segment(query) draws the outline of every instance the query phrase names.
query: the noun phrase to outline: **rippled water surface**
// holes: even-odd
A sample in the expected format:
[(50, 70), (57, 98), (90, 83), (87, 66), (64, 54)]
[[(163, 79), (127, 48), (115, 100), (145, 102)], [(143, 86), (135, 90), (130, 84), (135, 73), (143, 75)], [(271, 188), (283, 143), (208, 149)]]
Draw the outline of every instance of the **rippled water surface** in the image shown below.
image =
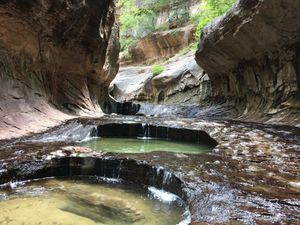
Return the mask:
[(80, 143), (80, 146), (87, 147), (97, 151), (113, 152), (130, 153), (142, 153), (160, 151), (167, 152), (190, 153), (201, 153), (208, 152), (211, 148), (207, 146), (190, 143), (182, 142), (176, 142), (164, 140), (146, 139), (122, 138), (98, 138), (85, 142)]
[(49, 225), (91, 225), (95, 224), (118, 225), (125, 225), (129, 224), (138, 225), (173, 225), (177, 224), (184, 225), (189, 223), (189, 216), (182, 200), (173, 194), (150, 187), (147, 189), (142, 188), (138, 189), (123, 185), (119, 183), (108, 183), (97, 177), (86, 179), (49, 179), (16, 184), (4, 187), (0, 191), (0, 224)]

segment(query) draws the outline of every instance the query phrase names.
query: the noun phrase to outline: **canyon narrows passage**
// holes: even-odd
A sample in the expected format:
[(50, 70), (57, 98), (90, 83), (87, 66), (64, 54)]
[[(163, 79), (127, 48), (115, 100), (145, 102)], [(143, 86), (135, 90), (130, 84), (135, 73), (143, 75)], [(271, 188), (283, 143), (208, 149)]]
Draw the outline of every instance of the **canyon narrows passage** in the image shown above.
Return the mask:
[(267, 224), (299, 224), (300, 218), (300, 39), (300, 2), (293, 0), (117, 0), (13, 0), (0, 2), (0, 224), (83, 224), (132, 225)]

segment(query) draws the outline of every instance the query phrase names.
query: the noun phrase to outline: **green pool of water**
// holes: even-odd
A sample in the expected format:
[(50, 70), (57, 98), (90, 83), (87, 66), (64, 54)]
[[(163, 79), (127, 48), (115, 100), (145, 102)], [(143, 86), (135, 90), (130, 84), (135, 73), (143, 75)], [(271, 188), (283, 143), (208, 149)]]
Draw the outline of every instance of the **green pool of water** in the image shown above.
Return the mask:
[(190, 220), (185, 207), (181, 199), (174, 195), (151, 187), (147, 189), (143, 188), (137, 188), (119, 184), (103, 184), (96, 179), (92, 180), (76, 180), (54, 179), (34, 181), (28, 183), (15, 185), (0, 191), (0, 224), (21, 225), (33, 225), (37, 224), (42, 225), (119, 225), (173, 225), (180, 224), (187, 225)]
[(114, 152), (125, 153), (143, 153), (159, 151), (167, 152), (188, 153), (194, 154), (199, 153), (203, 153), (207, 152), (212, 149), (209, 146), (190, 143), (182, 142), (178, 142), (163, 140), (150, 139), (144, 140), (146, 139), (122, 138), (97, 138), (92, 140), (80, 143), (80, 146), (90, 148), (96, 151)]

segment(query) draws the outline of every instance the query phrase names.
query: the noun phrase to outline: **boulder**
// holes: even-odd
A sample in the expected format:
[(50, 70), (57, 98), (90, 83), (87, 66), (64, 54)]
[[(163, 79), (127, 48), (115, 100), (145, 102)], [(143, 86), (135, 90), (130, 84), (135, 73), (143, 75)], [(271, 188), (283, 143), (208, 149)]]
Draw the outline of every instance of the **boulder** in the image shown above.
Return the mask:
[(179, 93), (183, 93), (186, 91), (193, 89), (201, 89), (201, 92), (199, 92), (199, 100), (205, 100), (210, 90), (210, 82), (208, 76), (204, 72), (197, 64), (193, 59), (193, 53), (191, 52), (181, 56), (181, 55), (172, 58), (164, 64), (164, 71), (160, 74), (152, 79), (153, 92), (155, 96), (155, 101), (158, 102), (167, 101), (170, 97)]
[(129, 67), (121, 68), (115, 79), (114, 79), (110, 85), (110, 93), (116, 100), (121, 101), (128, 101), (135, 100), (144, 101), (148, 101), (153, 99), (152, 81), (152, 76), (151, 67), (146, 67), (140, 66), (142, 67)]
[(210, 82), (209, 78), (197, 64), (194, 59), (194, 53), (190, 52), (185, 54), (175, 56), (162, 65), (164, 69), (162, 73), (156, 76), (152, 75), (151, 67), (130, 67), (122, 68), (116, 77), (111, 83), (110, 90), (111, 95), (118, 101), (137, 101), (160, 102), (168, 103), (169, 101), (172, 103), (198, 103), (201, 101), (205, 101), (208, 95), (210, 95)]

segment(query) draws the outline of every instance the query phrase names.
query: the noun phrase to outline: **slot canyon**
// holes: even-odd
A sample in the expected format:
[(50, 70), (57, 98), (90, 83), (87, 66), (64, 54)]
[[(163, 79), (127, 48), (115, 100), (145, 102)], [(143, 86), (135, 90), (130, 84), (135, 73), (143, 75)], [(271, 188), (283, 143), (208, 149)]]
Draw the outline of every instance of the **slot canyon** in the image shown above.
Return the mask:
[(0, 224), (40, 224), (175, 225), (231, 224), (235, 225), (300, 224), (300, 1), (291, 0), (104, 0), (1, 0), (0, 8)]

